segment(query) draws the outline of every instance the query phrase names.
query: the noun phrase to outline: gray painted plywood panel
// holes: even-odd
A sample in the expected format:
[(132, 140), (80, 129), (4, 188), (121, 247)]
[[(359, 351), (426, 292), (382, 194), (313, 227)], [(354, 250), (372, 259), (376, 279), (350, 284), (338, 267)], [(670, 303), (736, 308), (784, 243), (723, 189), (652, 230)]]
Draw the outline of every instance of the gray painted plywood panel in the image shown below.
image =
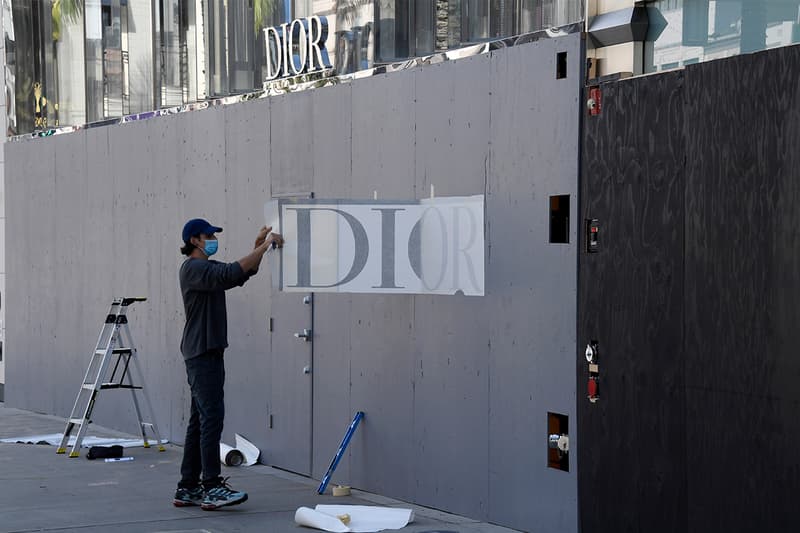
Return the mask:
[(136, 318), (148, 317), (145, 328), (136, 339), (145, 351), (142, 358), (146, 379), (156, 411), (156, 418), (161, 430), (173, 442), (183, 442), (185, 422), (188, 417), (190, 401), (183, 360), (179, 347), (184, 321), (184, 317), (178, 281), (178, 269), (183, 257), (180, 253), (182, 227), (186, 220), (184, 211), (186, 207), (183, 200), (184, 191), (180, 184), (179, 157), (183, 125), (180, 120), (165, 120), (149, 128), (145, 147), (152, 179), (153, 206), (151, 212), (154, 216), (155, 226), (152, 230), (152, 242), (148, 248), (153, 260), (154, 277), (147, 302), (137, 306), (135, 313)]
[[(225, 442), (234, 443), (234, 433), (238, 432), (262, 449), (266, 448), (268, 441), (268, 406), (271, 379), (270, 372), (272, 358), (268, 327), (268, 318), (270, 314), (271, 261), (278, 256), (271, 253), (262, 261), (258, 274), (241, 287), (227, 292), (228, 316), (230, 331), (226, 362), (226, 417)], [(222, 235), (227, 244), (226, 262), (235, 260), (251, 251), (258, 229), (264, 224), (263, 207), (269, 196), (269, 162), (268, 137), (269, 104), (267, 100), (257, 100), (226, 108), (225, 135), (227, 140), (226, 153), (226, 205), (228, 225)]]
[[(108, 293), (99, 295), (103, 302), (94, 309), (87, 311), (84, 320), (95, 328), (94, 336), (86, 339), (85, 353), (90, 354), (111, 300), (117, 296), (138, 296), (151, 297), (152, 291), (147, 280), (158, 271), (154, 267), (152, 228), (158, 218), (153, 209), (152, 200), (153, 178), (148, 157), (143, 156), (147, 151), (148, 136), (153, 132), (145, 123), (139, 123), (124, 127), (113, 127), (109, 129), (109, 150), (112, 163), (107, 179), (113, 184), (113, 195), (111, 203), (111, 225), (95, 228), (98, 232), (112, 234), (109, 246), (95, 252), (97, 261), (104, 266), (111, 283)], [(113, 391), (104, 391), (99, 394), (93, 416), (98, 422), (112, 420), (121, 430), (137, 433), (136, 416), (130, 394)], [(153, 332), (148, 320), (148, 302), (136, 303), (130, 310), (130, 328), (134, 341), (138, 342), (140, 365), (145, 366), (151, 364), (152, 356), (149, 346), (141, 345)], [(85, 358), (82, 366), (85, 370), (89, 358)]]
[(457, 513), (477, 518), (486, 518), (489, 504), (488, 486), (489, 418), (489, 397), (488, 326), (484, 310), (487, 301), (482, 297), (468, 297), (416, 296), (414, 308), (415, 367), (414, 384), (414, 464), (416, 501), (438, 501), (441, 506)]
[[(313, 441), (312, 476), (317, 479), (322, 479), (341, 441), (349, 424), (358, 408), (353, 406), (351, 400), (351, 372), (350, 355), (351, 333), (351, 296), (346, 294), (324, 293), (314, 293), (314, 306), (313, 403)], [(331, 483), (352, 485), (349, 452), (341, 460)]]
[(306, 131), (312, 138), (313, 152), (311, 156), (313, 164), (313, 191), (318, 198), (350, 198), (350, 178), (352, 171), (352, 130), (353, 118), (352, 113), (353, 105), (352, 84), (344, 84), (323, 89), (313, 93), (313, 125)]
[[(575, 336), (576, 222), (571, 221), (570, 244), (549, 244), (549, 195), (571, 194), (572, 212), (576, 212), (578, 129), (579, 36), (574, 36), (513, 48), (492, 56), (491, 156), (487, 203), (488, 241), (487, 285), (493, 299), (487, 312), (491, 328), (490, 435), (490, 519), (525, 529), (537, 527), (544, 531), (577, 531), (575, 464), (568, 473), (547, 468), (547, 411), (569, 415), (570, 425), (575, 423)], [(556, 52), (568, 50), (568, 79), (555, 80)]]
[[(351, 471), (354, 484), (395, 497), (412, 499), (414, 493), (412, 472), (408, 467), (412, 462), (413, 387), (414, 348), (409, 334), (413, 318), (413, 298), (409, 296), (385, 296), (353, 295), (351, 301), (351, 411), (363, 410), (366, 415), (358, 434), (351, 444)], [(371, 198), (376, 190), (380, 199), (414, 198), (414, 76), (412, 71), (391, 76), (374, 77), (352, 86), (353, 128), (352, 138), (353, 164), (351, 198)]]
[[(115, 168), (110, 147), (113, 128), (94, 128), (86, 131), (86, 189), (84, 231), (84, 255), (85, 259), (83, 267), (84, 311), (87, 316), (100, 316), (106, 311), (110, 303), (109, 296), (113, 297), (112, 275), (108, 267), (107, 259), (112, 252), (114, 240), (113, 225), (114, 190), (114, 174), (120, 172), (120, 168)], [(95, 337), (99, 332), (99, 322), (94, 331)]]
[(414, 115), (415, 79), (413, 70), (388, 76), (378, 76), (366, 79), (354, 84), (352, 90), (352, 117), (352, 198), (372, 198), (376, 190), (379, 199), (401, 199), (414, 197), (413, 185), (415, 172), (414, 157), (414, 141), (415, 119)]
[[(484, 312), (486, 297), (460, 297), (415, 296), (414, 301), (415, 374), (414, 379), (414, 462), (416, 501), (438, 500), (442, 506), (464, 515), (485, 518), (488, 512), (488, 378), (488, 327)], [(416, 181), (418, 197), (428, 197), (433, 183), (436, 196), (483, 194), (489, 144), (489, 56), (480, 56), (462, 61), (446, 63), (415, 71), (416, 89)]]
[[(72, 340), (73, 348), (72, 364), (76, 367), (64, 388), (71, 397), (58, 415), (68, 416), (82, 377), (91, 359), (91, 355), (111, 301), (116, 295), (114, 288), (114, 268), (127, 273), (127, 268), (115, 262), (114, 210), (115, 206), (115, 175), (124, 174), (124, 170), (115, 165), (111, 145), (112, 128), (87, 130), (84, 134), (86, 142), (84, 154), (87, 158), (85, 198), (81, 205), (86, 215), (84, 223), (84, 244), (81, 268), (83, 272), (81, 286), (83, 301), (80, 316), (80, 328), (75, 330)], [(102, 424), (123, 422), (122, 426), (129, 430), (136, 427), (132, 422), (132, 411), (128, 409), (118, 413), (117, 408), (121, 398), (111, 391), (100, 392), (93, 415), (94, 420)], [(130, 403), (129, 394), (124, 398)]]
[[(47, 218), (47, 208), (52, 209), (53, 199), (46, 191), (48, 184), (52, 185), (54, 167), (52, 147), (41, 142), (26, 142), (3, 145), (5, 156), (6, 240), (6, 293), (2, 301), (6, 308), (6, 338), (4, 344), (4, 359), (6, 366), (6, 373), (4, 393), (6, 405), (23, 407), (44, 412), (44, 395), (30, 387), (35, 378), (33, 374), (41, 372), (43, 361), (37, 356), (40, 349), (38, 341), (43, 338), (43, 325), (41, 321), (33, 322), (34, 303), (44, 297), (41, 292), (44, 260), (51, 253), (46, 245), (40, 252), (38, 243), (52, 242), (53, 233), (45, 234), (37, 222), (40, 209)], [(38, 260), (34, 260), (34, 252), (38, 253)]]
[[(319, 293), (314, 295), (314, 315), (319, 318), (314, 322), (313, 389), (313, 441), (312, 476), (320, 479), (325, 473), (354, 414), (350, 401), (350, 294)], [(315, 126), (313, 132), (314, 194), (320, 198), (346, 198), (350, 196), (351, 157), (352, 89), (351, 83), (315, 91), (313, 101)], [(332, 483), (351, 484), (349, 453), (338, 464)]]
[(312, 101), (314, 93), (306, 91), (299, 93), (270, 97), (270, 121), (267, 126), (270, 132), (270, 159), (272, 182), (272, 196), (299, 195), (309, 194), (313, 181), (313, 149), (311, 129), (315, 127)]
[(52, 395), (53, 411), (67, 416), (77, 393), (100, 327), (99, 322), (93, 336), (87, 336), (83, 318), (84, 302), (83, 287), (86, 252), (83, 245), (85, 238), (85, 200), (88, 193), (86, 173), (86, 134), (82, 132), (77, 135), (64, 136), (55, 143), (55, 201), (54, 210), (55, 224), (48, 229), (55, 235), (53, 274), (57, 284), (58, 298), (53, 298), (55, 292), (43, 303), (53, 311), (40, 316), (48, 329), (53, 351), (45, 355), (49, 363), (46, 368), (69, 386), (65, 389), (54, 390)]
[[(225, 146), (224, 125), (225, 117), (223, 108), (211, 108), (198, 113), (189, 113), (178, 117), (181, 132), (178, 151), (178, 168), (181, 188), (184, 192), (184, 216), (187, 220), (196, 217), (206, 218), (213, 223), (224, 228), (227, 222), (225, 210)], [(228, 252), (223, 249), (220, 253)]]
[[(12, 171), (11, 179), (31, 179), (29, 194), (35, 208), (26, 218), (31, 230), (27, 236), (30, 240), (21, 248), (29, 250), (29, 262), (25, 267), (35, 280), (28, 301), (30, 314), (22, 332), (24, 336), (33, 335), (37, 341), (27, 355), (31, 363), (28, 381), (24, 385), (27, 389), (23, 396), (34, 405), (34, 410), (45, 412), (57, 412), (55, 396), (33, 385), (38, 381), (42, 383), (60, 382), (60, 375), (49, 362), (55, 348), (52, 329), (53, 323), (47, 318), (52, 316), (52, 303), (59, 287), (55, 266), (57, 262), (54, 233), (58, 219), (56, 213), (55, 169), (58, 140), (54, 139), (45, 150), (40, 144), (38, 150), (24, 151), (30, 162), (36, 161), (37, 170), (30, 168), (28, 173), (17, 177), (12, 169), (19, 163), (10, 162), (5, 168)], [(9, 389), (13, 393), (16, 384), (9, 382)], [(13, 228), (13, 221), (7, 221), (7, 228)], [(49, 243), (47, 247), (36, 243)], [(6, 317), (14, 313), (7, 310)]]
[(430, 184), (434, 185), (435, 196), (450, 196), (483, 194), (489, 155), (490, 87), (489, 55), (482, 55), (415, 70), (416, 119), (415, 136), (416, 150), (415, 154), (417, 199), (430, 197)]
[(412, 447), (413, 403), (414, 348), (411, 336), (412, 329), (413, 301), (411, 296), (390, 296), (352, 295), (350, 340), (351, 344), (351, 409), (365, 411), (365, 417), (350, 445), (352, 483), (357, 487), (364, 487), (388, 496), (409, 500), (414, 500), (413, 451)]

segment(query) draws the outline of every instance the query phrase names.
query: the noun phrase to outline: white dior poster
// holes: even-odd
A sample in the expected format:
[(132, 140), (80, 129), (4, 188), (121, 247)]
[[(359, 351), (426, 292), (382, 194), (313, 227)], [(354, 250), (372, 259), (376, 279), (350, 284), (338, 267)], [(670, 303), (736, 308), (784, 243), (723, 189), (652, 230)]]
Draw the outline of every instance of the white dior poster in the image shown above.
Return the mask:
[(285, 236), (286, 243), (278, 257), (280, 264), (279, 282), (281, 290), (291, 292), (321, 292), (484, 295), (484, 196), (478, 195), (466, 197), (446, 197), (409, 201), (379, 201), (288, 199), (272, 200), (265, 205), (266, 223)]

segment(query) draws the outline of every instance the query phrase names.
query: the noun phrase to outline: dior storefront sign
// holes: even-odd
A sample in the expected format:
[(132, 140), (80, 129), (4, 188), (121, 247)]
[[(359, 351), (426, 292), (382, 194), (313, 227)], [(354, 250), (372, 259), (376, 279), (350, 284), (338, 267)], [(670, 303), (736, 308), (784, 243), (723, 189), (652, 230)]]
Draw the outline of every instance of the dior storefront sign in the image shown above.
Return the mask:
[(302, 19), (297, 19), (279, 26), (264, 29), (267, 74), (265, 82), (283, 77), (292, 76), (320, 71), (331, 67), (326, 46), (326, 42), (328, 34), (328, 23), (325, 17), (312, 16)]

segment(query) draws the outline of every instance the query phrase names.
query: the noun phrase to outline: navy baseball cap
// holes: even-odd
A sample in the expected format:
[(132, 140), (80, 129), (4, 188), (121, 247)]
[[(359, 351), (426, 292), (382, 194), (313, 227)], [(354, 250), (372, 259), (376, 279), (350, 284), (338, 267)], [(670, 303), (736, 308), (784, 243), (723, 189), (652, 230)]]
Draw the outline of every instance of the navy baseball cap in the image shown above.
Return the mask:
[(182, 233), (183, 242), (188, 244), (191, 238), (191, 237), (198, 236), (201, 234), (209, 235), (215, 233), (222, 232), (224, 228), (213, 226), (207, 220), (197, 218), (188, 221), (184, 226)]

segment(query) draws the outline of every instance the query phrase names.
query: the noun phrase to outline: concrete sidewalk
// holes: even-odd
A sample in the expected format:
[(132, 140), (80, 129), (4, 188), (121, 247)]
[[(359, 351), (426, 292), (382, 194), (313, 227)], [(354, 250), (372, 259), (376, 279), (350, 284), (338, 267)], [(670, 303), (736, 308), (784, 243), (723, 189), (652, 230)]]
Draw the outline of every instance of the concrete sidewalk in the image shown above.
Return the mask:
[[(233, 487), (249, 492), (250, 500), (239, 506), (208, 512), (195, 507), (175, 508), (172, 503), (182, 452), (180, 446), (168, 445), (165, 453), (152, 448), (125, 448), (125, 456), (135, 457), (133, 461), (109, 463), (85, 460), (85, 449), (79, 459), (56, 454), (54, 446), (0, 443), (0, 532), (60, 531), (107, 532), (234, 532), (301, 533), (314, 530), (299, 527), (294, 522), (294, 511), (301, 506), (313, 507), (321, 503), (379, 505), (413, 508), (416, 520), (401, 532), (514, 533), (512, 530), (358, 491), (348, 498), (316, 495), (316, 481), (261, 465), (244, 468), (223, 468), (223, 475), (230, 475)], [(64, 432), (64, 419), (6, 407), (0, 402), (0, 439)], [(88, 435), (101, 437), (133, 437), (92, 424)]]

